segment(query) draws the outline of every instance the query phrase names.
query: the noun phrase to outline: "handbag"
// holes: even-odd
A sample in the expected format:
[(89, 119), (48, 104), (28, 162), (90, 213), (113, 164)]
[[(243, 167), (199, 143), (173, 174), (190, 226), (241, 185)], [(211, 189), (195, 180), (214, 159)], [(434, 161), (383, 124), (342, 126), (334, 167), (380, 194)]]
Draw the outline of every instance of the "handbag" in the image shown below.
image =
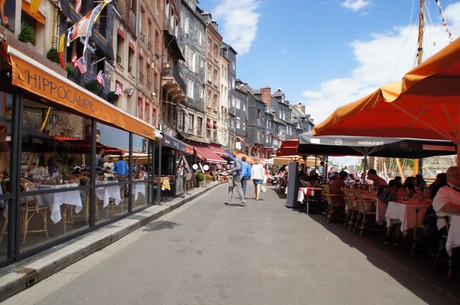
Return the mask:
[(260, 189), (261, 187), (261, 192), (266, 192), (266, 185), (265, 184), (261, 184), (261, 185)]

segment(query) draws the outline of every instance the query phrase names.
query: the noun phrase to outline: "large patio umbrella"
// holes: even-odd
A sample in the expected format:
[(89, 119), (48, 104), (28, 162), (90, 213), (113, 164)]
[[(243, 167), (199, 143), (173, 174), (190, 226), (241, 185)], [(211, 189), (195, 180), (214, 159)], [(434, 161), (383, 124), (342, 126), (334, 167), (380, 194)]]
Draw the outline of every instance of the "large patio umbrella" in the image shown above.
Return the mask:
[(442, 155), (451, 155), (456, 153), (456, 146), (452, 142), (443, 140), (412, 139), (381, 137), (359, 136), (313, 136), (311, 132), (304, 132), (299, 137), (298, 152), (302, 154), (320, 154), (336, 156), (340, 155), (357, 156), (365, 157), (370, 156), (405, 158), (421, 158)]
[[(384, 86), (368, 96), (346, 105), (340, 107), (323, 122), (314, 128), (314, 135), (351, 135), (411, 138), (440, 139), (449, 140), (458, 146), (460, 142), (460, 85), (460, 39), (457, 39), (432, 57), (407, 73), (402, 81)], [(457, 152), (457, 164), (460, 164), (460, 154)]]
[(299, 162), (304, 163), (306, 167), (317, 166), (317, 159), (308, 155), (310, 154), (304, 154), (298, 152), (298, 139), (289, 139), (283, 141), (280, 146), (277, 150), (274, 160), (274, 165), (288, 165), (289, 162)]

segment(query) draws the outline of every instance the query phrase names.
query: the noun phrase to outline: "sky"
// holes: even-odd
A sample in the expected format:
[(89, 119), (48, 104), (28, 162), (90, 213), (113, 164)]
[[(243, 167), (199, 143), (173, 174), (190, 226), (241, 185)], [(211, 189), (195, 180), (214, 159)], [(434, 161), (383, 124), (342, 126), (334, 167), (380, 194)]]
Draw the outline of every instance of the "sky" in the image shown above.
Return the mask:
[[(268, 86), (274, 91), (280, 87), (291, 104), (304, 103), (315, 125), (322, 122), (338, 107), (352, 102), (373, 92), (383, 85), (400, 80), (404, 74), (417, 65), (418, 32), (420, 0), (319, 0), (315, 1), (295, 0), (200, 0), (199, 7), (210, 13), (217, 22), (224, 41), (232, 46), (237, 52), (237, 77), (255, 89)], [(428, 58), (459, 37), (460, 31), (460, 1), (448, 0), (425, 0), (425, 22), (423, 40), (423, 60)], [(440, 3), (443, 14), (440, 13), (438, 3)]]

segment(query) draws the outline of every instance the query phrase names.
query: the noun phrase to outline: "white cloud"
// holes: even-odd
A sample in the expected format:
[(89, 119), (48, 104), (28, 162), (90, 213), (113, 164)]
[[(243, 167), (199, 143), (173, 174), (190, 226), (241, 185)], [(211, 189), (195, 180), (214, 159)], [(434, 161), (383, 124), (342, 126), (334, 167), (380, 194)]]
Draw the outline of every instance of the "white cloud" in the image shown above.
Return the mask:
[[(374, 33), (370, 41), (354, 40), (350, 45), (353, 50), (355, 59), (358, 63), (348, 78), (333, 79), (322, 83), (319, 89), (314, 91), (310, 90), (302, 93), (305, 98), (305, 104), (307, 108), (307, 113), (311, 114), (314, 119), (315, 124), (321, 123), (337, 108), (345, 104), (350, 103), (371, 93), (384, 85), (401, 79), (405, 73), (417, 65), (416, 57), (418, 28), (413, 26), (393, 29), (391, 33)], [(442, 25), (424, 28), (428, 38), (424, 40), (424, 60), (436, 53), (449, 43), (448, 35)], [(446, 7), (445, 14), (454, 38), (458, 37), (457, 33), (460, 28), (460, 3)]]
[(257, 11), (260, 3), (256, 0), (224, 0), (213, 10), (213, 17), (223, 23), (222, 26), (221, 33), (225, 40), (225, 42), (229, 44), (241, 55), (249, 52), (252, 43), (256, 37), (258, 27), (257, 27), (260, 15)]
[(342, 2), (341, 6), (345, 8), (350, 9), (353, 11), (357, 11), (363, 9), (369, 5), (371, 1), (367, 0), (344, 0), (346, 1)]

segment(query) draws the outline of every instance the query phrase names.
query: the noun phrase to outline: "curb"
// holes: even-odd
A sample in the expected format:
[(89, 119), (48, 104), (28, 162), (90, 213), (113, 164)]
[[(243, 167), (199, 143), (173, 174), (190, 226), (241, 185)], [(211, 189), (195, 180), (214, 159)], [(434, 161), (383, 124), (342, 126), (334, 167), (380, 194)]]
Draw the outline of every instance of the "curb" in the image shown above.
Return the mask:
[(151, 206), (141, 211), (114, 222), (91, 232), (75, 238), (39, 253), (21, 261), (5, 267), (4, 271), (0, 272), (0, 302), (1, 302), (41, 281), (86, 257), (102, 249), (147, 224), (180, 207), (186, 203), (199, 197), (215, 187), (221, 185), (221, 183), (215, 183), (202, 190), (199, 187), (198, 190), (193, 189), (194, 193), (185, 198), (175, 198), (168, 202), (164, 202), (157, 205)]

